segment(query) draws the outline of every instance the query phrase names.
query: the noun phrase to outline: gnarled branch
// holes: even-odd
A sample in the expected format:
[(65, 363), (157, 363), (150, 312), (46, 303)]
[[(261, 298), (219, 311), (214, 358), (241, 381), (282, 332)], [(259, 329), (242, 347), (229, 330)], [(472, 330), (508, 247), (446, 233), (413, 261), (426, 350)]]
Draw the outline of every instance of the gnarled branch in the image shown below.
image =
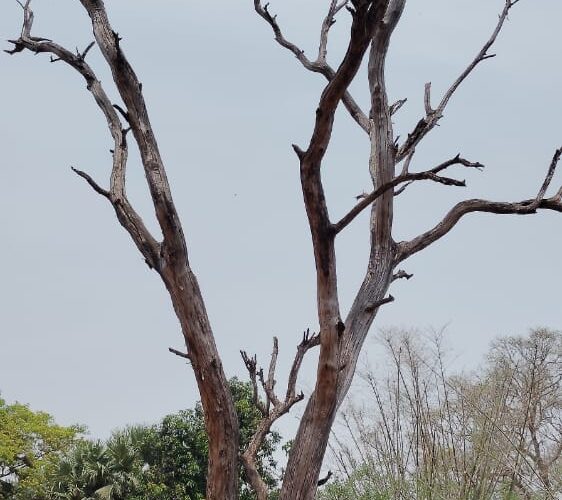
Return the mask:
[(457, 165), (461, 165), (469, 168), (482, 169), (483, 165), (478, 162), (471, 162), (463, 158), (459, 154), (452, 158), (427, 171), (410, 173), (406, 167), (401, 174), (395, 177), (390, 181), (382, 185), (369, 194), (361, 195), (360, 201), (339, 221), (333, 225), (334, 231), (336, 234), (340, 232), (356, 218), (363, 210), (371, 205), (378, 198), (389, 190), (404, 184), (393, 194), (398, 195), (405, 189), (405, 187), (415, 181), (428, 180), (446, 185), (463, 187), (467, 185), (464, 180), (460, 181), (449, 177), (444, 177), (439, 174), (450, 166)]
[(444, 94), (436, 109), (431, 108), (431, 83), (425, 84), (424, 99), (424, 104), (426, 116), (420, 119), (413, 131), (408, 136), (406, 140), (397, 152), (396, 157), (397, 163), (405, 158), (436, 125), (443, 116), (444, 111), (450, 100), (459, 87), (481, 62), (494, 56), (495, 55), (487, 53), (496, 41), (507, 19), (511, 8), (520, 0), (505, 0), (505, 4), (497, 23), (490, 37), (483, 46), (475, 57)]
[(111, 70), (114, 82), (125, 105), (129, 124), (138, 146), (146, 177), (158, 221), (163, 237), (161, 256), (167, 260), (167, 265), (184, 265), (187, 261), (187, 250), (182, 227), (174, 204), (156, 139), (152, 129), (141, 88), (140, 82), (124, 54), (120, 45), (121, 38), (111, 27), (105, 8), (101, 0), (80, 0), (91, 18), (95, 39), (105, 59)]
[(78, 50), (76, 54), (47, 38), (31, 36), (31, 31), (34, 19), (34, 14), (30, 5), (32, 0), (28, 0), (22, 6), (24, 13), (24, 19), (20, 39), (10, 41), (14, 46), (13, 50), (5, 52), (12, 54), (22, 51), (26, 49), (34, 53), (47, 53), (53, 55), (57, 61), (63, 61), (74, 69), (83, 77), (87, 84), (87, 88), (95, 99), (96, 103), (106, 118), (109, 129), (114, 141), (113, 156), (113, 164), (109, 191), (102, 188), (96, 183), (90, 175), (78, 170), (72, 169), (80, 176), (98, 193), (109, 199), (121, 224), (127, 231), (151, 268), (159, 269), (159, 244), (146, 227), (141, 218), (128, 201), (125, 192), (125, 174), (127, 158), (127, 145), (121, 122), (110, 100), (96, 75), (92, 69), (85, 61), (85, 57), (93, 45), (91, 43), (81, 54)]
[[(273, 347), (269, 367), (267, 380), (264, 379), (263, 369), (258, 369), (255, 355), (251, 357), (244, 351), (240, 352), (250, 376), (253, 389), (253, 400), (263, 417), (248, 446), (241, 456), (241, 460), (244, 466), (248, 480), (257, 496), (257, 500), (268, 500), (268, 488), (259, 473), (257, 467), (257, 455), (266, 437), (275, 421), (290, 411), (293, 405), (304, 399), (304, 394), (301, 392), (297, 394), (295, 388), (299, 370), (305, 353), (311, 348), (319, 344), (319, 336), (315, 334), (311, 335), (308, 329), (303, 335), (303, 339), (298, 346), (289, 377), (285, 397), (281, 401), (274, 392), (276, 363), (278, 354), (278, 339), (274, 336)], [(259, 376), (266, 399), (265, 404), (259, 397), (257, 378)]]
[(436, 226), (412, 240), (399, 243), (396, 259), (396, 263), (400, 262), (422, 250), (448, 233), (459, 221), (465, 215), (472, 212), (485, 212), (499, 214), (518, 214), (523, 215), (535, 213), (539, 209), (544, 209), (562, 212), (562, 189), (549, 199), (544, 197), (553, 177), (562, 153), (562, 148), (556, 150), (548, 169), (546, 176), (536, 197), (518, 202), (497, 202), (478, 199), (465, 200), (454, 206)]
[[(209, 453), (207, 481), (207, 499), (234, 498), (238, 491), (238, 469), (237, 465), (239, 436), (238, 421), (232, 398), (216, 346), (197, 280), (189, 266), (186, 245), (182, 227), (173, 201), (164, 166), (150, 122), (142, 93), (142, 86), (120, 47), (120, 37), (112, 29), (102, 0), (80, 0), (91, 18), (95, 40), (112, 72), (113, 79), (125, 106), (120, 111), (129, 123), (134, 139), (138, 146), (151, 197), (163, 238), (161, 245), (149, 232), (142, 220), (132, 207), (125, 194), (125, 171), (128, 151), (125, 130), (117, 113), (93, 71), (84, 59), (91, 48), (91, 44), (82, 52), (73, 53), (48, 39), (30, 36), (34, 15), (28, 0), (22, 5), (24, 12), (24, 23), (20, 38), (12, 41), (14, 49), (8, 52), (12, 54), (27, 49), (36, 53), (49, 52), (53, 61), (64, 61), (80, 73), (87, 82), (87, 87), (105, 116), (115, 144), (112, 150), (113, 162), (108, 196), (120, 222), (128, 232), (149, 266), (157, 271), (166, 285), (182, 330), (200, 392), (205, 415), (205, 423), (209, 441)], [(77, 172), (99, 193), (105, 196), (105, 192), (88, 174)]]
[[(301, 64), (309, 71), (321, 74), (329, 81), (335, 76), (335, 70), (326, 62), (327, 48), (327, 43), (329, 30), (335, 21), (334, 17), (343, 7), (347, 5), (348, 1), (343, 0), (339, 5), (336, 0), (331, 0), (329, 11), (322, 24), (318, 56), (316, 60), (312, 61), (305, 55), (304, 51), (296, 45), (285, 38), (277, 21), (276, 16), (271, 14), (268, 8), (268, 4), (262, 5), (261, 0), (254, 0), (254, 7), (257, 13), (271, 26), (277, 43), (294, 54)], [(369, 132), (369, 122), (368, 118), (346, 88), (342, 98), (342, 102), (355, 122), (367, 133)]]

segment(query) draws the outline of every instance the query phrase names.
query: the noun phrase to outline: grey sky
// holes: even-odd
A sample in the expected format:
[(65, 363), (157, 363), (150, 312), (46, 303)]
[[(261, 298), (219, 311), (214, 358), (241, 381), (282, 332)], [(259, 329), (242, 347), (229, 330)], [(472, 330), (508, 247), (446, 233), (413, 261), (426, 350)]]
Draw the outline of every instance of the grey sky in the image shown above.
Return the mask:
[[(135, 422), (151, 422), (169, 412), (192, 405), (198, 398), (190, 368), (166, 351), (168, 346), (182, 347), (181, 333), (158, 275), (148, 270), (107, 204), (69, 171), (70, 164), (91, 173), (100, 183), (108, 183), (111, 140), (102, 117), (78, 75), (65, 66), (28, 53), (0, 58), (0, 142), (3, 150), (0, 171), (0, 322), (0, 389), (7, 400), (17, 399), (50, 412), (62, 423), (86, 423), (94, 436), (106, 436), (112, 428)], [(238, 351), (246, 348), (266, 363), (273, 335), (280, 336), (280, 384), (304, 328), (316, 326), (313, 262), (298, 178), (298, 165), (290, 143), (307, 144), (323, 79), (304, 70), (292, 56), (274, 44), (269, 27), (254, 14), (251, 1), (189, 2), (174, 0), (106, 0), (112, 21), (141, 80), (189, 243), (191, 261), (199, 277), (228, 375), (246, 376)], [(395, 238), (409, 238), (434, 224), (458, 199), (480, 197), (510, 201), (536, 194), (555, 148), (562, 144), (562, 87), (560, 19), (562, 6), (559, 0), (524, 0), (516, 6), (494, 51), (499, 56), (483, 64), (456, 95), (439, 127), (419, 150), (412, 168), (426, 169), (458, 153), (488, 166), (483, 173), (457, 170), (470, 186), (463, 189), (419, 183), (397, 199)], [(559, 294), (562, 215), (543, 214), (528, 217), (469, 215), (446, 237), (404, 265), (416, 278), (392, 286), (396, 300), (379, 314), (375, 327), (439, 327), (449, 323), (450, 341), (462, 364), (472, 365), (496, 334), (521, 333), (536, 325), (562, 328)], [(408, 102), (395, 118), (396, 133), (404, 137), (422, 115), (424, 82), (432, 81), (435, 100), (460, 72), (490, 34), (503, 0), (410, 0), (389, 55), (388, 84), (391, 100), (408, 97)], [(323, 172), (333, 219), (353, 205), (355, 195), (369, 188), (367, 139), (342, 110)], [(35, 0), (35, 34), (53, 39), (70, 48), (86, 46), (92, 38), (88, 19), (77, 0)], [(348, 309), (367, 262), (367, 221), (363, 216), (341, 236), (338, 247), (342, 310)], [(288, 37), (310, 52), (316, 49), (318, 29), (328, 2), (279, 0), (270, 3)], [(129, 194), (154, 228), (138, 158), (133, 154), (129, 162)], [(20, 28), (21, 10), (13, 0), (0, 1), (0, 39), (16, 38)], [(329, 55), (335, 65), (343, 53), (348, 25), (344, 12), (332, 33)], [(97, 50), (89, 56), (107, 90), (116, 95)], [(367, 92), (364, 75), (353, 84), (353, 94), (366, 106)], [(310, 388), (314, 369), (309, 362), (301, 387)], [(377, 347), (368, 341), (369, 356), (376, 361)], [(290, 416), (281, 428), (295, 427)]]

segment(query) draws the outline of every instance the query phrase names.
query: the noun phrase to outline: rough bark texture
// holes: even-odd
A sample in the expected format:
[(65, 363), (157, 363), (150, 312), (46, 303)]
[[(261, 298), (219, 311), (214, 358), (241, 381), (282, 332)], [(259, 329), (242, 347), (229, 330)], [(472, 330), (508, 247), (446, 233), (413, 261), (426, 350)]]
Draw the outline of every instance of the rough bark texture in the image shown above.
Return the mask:
[(239, 438), (238, 420), (211, 328), (196, 278), (188, 267), (179, 268), (167, 267), (162, 272), (162, 277), (170, 294), (175, 311), (181, 325), (188, 351), (188, 355), (195, 374), (204, 412), (206, 429), (209, 439), (209, 448), (207, 484), (207, 499), (223, 499), (238, 498), (238, 460)]
[(238, 476), (237, 465), (239, 434), (237, 417), (222, 365), (197, 281), (189, 266), (186, 244), (181, 224), (172, 197), (166, 174), (141, 91), (142, 86), (119, 46), (119, 36), (110, 26), (103, 2), (91, 0), (81, 0), (91, 18), (95, 39), (111, 69), (114, 81), (125, 106), (128, 121), (139, 149), (156, 214), (163, 236), (157, 270), (161, 276), (171, 297), (174, 309), (181, 325), (189, 355), (196, 378), (204, 411), (206, 428), (209, 439), (209, 453), (207, 487), (207, 499), (220, 499), (235, 498), (238, 493)]
[[(380, 307), (395, 299), (387, 293), (394, 279), (412, 277), (406, 271), (396, 269), (400, 263), (444, 236), (468, 213), (531, 214), (540, 209), (562, 212), (562, 187), (551, 197), (546, 196), (562, 153), (562, 148), (556, 151), (536, 197), (517, 202), (498, 202), (476, 199), (459, 202), (432, 228), (409, 241), (395, 242), (392, 236), (394, 198), (415, 181), (428, 180), (449, 186), (464, 186), (466, 182), (444, 175), (445, 170), (454, 165), (480, 169), (482, 164), (466, 160), (459, 155), (425, 171), (409, 172), (416, 147), (439, 122), (453, 94), (481, 62), (493, 56), (487, 53), (496, 40), (516, 0), (507, 0), (492, 34), (474, 58), (444, 94), (435, 110), (431, 105), (431, 83), (425, 84), (424, 115), (400, 146), (394, 136), (391, 118), (406, 101), (388, 102), (385, 78), (385, 62), (390, 40), (405, 7), (406, 0), (330, 0), (328, 13), (322, 23), (317, 59), (311, 61), (299, 47), (285, 38), (277, 21), (260, 0), (254, 0), (254, 9), (271, 27), (277, 43), (294, 54), (306, 69), (324, 76), (328, 82), (319, 100), (313, 132), (306, 152), (294, 146), (299, 159), (302, 190), (311, 235), (316, 271), (319, 332), (312, 335), (307, 331), (297, 349), (284, 399), (275, 393), (275, 374), (278, 346), (276, 338), (266, 380), (255, 359), (241, 352), (254, 389), (254, 401), (263, 418), (247, 449), (239, 456), (238, 420), (199, 286), (190, 266), (186, 242), (143, 97), (142, 86), (120, 47), (120, 37), (111, 27), (102, 0), (80, 0), (91, 19), (95, 40), (111, 71), (124, 107), (112, 104), (91, 67), (84, 60), (93, 43), (82, 53), (72, 53), (49, 39), (32, 36), (33, 13), (28, 0), (23, 4), (24, 20), (21, 36), (12, 42), (11, 55), (25, 50), (50, 53), (53, 62), (63, 61), (84, 76), (88, 89), (105, 117), (114, 142), (113, 157), (109, 191), (103, 188), (86, 172), (74, 171), (111, 203), (120, 222), (150, 266), (160, 275), (169, 293), (185, 339), (187, 354), (176, 352), (191, 361), (201, 397), (209, 441), (207, 500), (229, 500), (237, 498), (239, 459), (259, 500), (268, 498), (267, 486), (258, 473), (256, 457), (273, 423), (305, 396), (295, 390), (303, 357), (310, 348), (320, 346), (316, 383), (292, 446), (280, 494), (280, 500), (313, 500), (334, 417), (350, 386), (365, 338)], [(330, 143), (335, 114), (340, 102), (370, 139), (369, 170), (374, 187), (339, 222), (331, 223), (322, 182), (321, 165)], [(370, 208), (370, 252), (365, 277), (344, 322), (339, 307), (335, 244), (337, 236), (365, 209)], [(125, 181), (128, 131), (137, 143), (162, 237), (161, 242), (151, 234), (126, 196)], [(335, 71), (327, 62), (328, 35), (336, 15), (346, 7), (352, 15), (349, 43), (344, 58)], [(366, 114), (350, 94), (349, 87), (368, 52), (370, 111)], [(258, 381), (265, 396), (265, 403), (259, 398)], [(399, 175), (394, 171), (403, 162)]]
[[(431, 108), (430, 84), (426, 84), (424, 101), (426, 116), (420, 120), (402, 146), (398, 146), (393, 133), (391, 117), (406, 101), (388, 104), (385, 79), (385, 62), (391, 36), (401, 17), (407, 0), (351, 1), (350, 6), (353, 18), (350, 41), (347, 53), (336, 72), (326, 64), (327, 35), (336, 12), (349, 2), (331, 2), (329, 12), (322, 25), (318, 59), (312, 62), (299, 47), (285, 38), (276, 19), (258, 0), (253, 0), (256, 10), (270, 25), (279, 44), (293, 53), (307, 70), (323, 73), (329, 82), (322, 95), (316, 114), (316, 124), (309, 147), (305, 152), (295, 147), (300, 160), (302, 188), (310, 227), (316, 264), (318, 308), (321, 342), (316, 385), (305, 410), (289, 458), (281, 494), (282, 500), (314, 498), (318, 478), (335, 412), (347, 394), (364, 341), (379, 308), (395, 299), (386, 295), (391, 284), (397, 278), (411, 278), (410, 274), (396, 268), (399, 263), (448, 233), (465, 213), (477, 211), (526, 214), (544, 208), (560, 211), (560, 190), (554, 197), (546, 199), (545, 195), (560, 156), (560, 149), (554, 155), (548, 174), (536, 198), (515, 203), (501, 203), (476, 200), (461, 202), (434, 228), (408, 242), (395, 243), (392, 236), (393, 209), (394, 197), (414, 181), (427, 180), (451, 186), (464, 186), (466, 182), (442, 175), (452, 165), (481, 169), (482, 165), (457, 156), (425, 171), (410, 173), (409, 168), (417, 145), (437, 124), (453, 94), (479, 63), (490, 57), (487, 52), (494, 43), (505, 22), (508, 13), (516, 2), (507, 0), (494, 31), (477, 55), (446, 92), (435, 110)], [(357, 124), (368, 133), (371, 146), (369, 169), (373, 184), (373, 192), (366, 195), (338, 223), (330, 224), (320, 174), (321, 164), (330, 139), (334, 108), (330, 99), (335, 95), (341, 101)], [(344, 323), (339, 318), (335, 253), (335, 237), (367, 207), (371, 207), (370, 231), (371, 249), (365, 277)], [(349, 93), (348, 87), (358, 66), (366, 55), (366, 47), (357, 32), (368, 35), (369, 58), (368, 71), (371, 105), (367, 124), (363, 112)], [(395, 175), (395, 167), (404, 161), (400, 174)], [(373, 23), (358, 27), (361, 18)], [(346, 89), (338, 89), (339, 82), (344, 82)]]
[[(238, 420), (199, 287), (189, 265), (184, 233), (173, 201), (164, 166), (142, 94), (142, 86), (120, 47), (120, 36), (111, 28), (103, 2), (99, 0), (80, 0), (91, 19), (95, 40), (111, 70), (114, 82), (125, 107), (112, 104), (92, 69), (84, 62), (91, 45), (81, 54), (74, 54), (48, 39), (31, 36), (33, 16), (29, 0), (24, 5), (24, 24), (20, 38), (12, 42), (15, 46), (11, 54), (26, 49), (36, 52), (52, 53), (52, 62), (63, 61), (76, 69), (86, 80), (88, 89), (106, 118), (114, 141), (113, 162), (109, 191), (102, 188), (86, 173), (75, 170), (97, 192), (110, 201), (122, 226), (127, 230), (149, 266), (158, 272), (165, 284), (181, 326), (190, 359), (198, 385), (205, 416), (206, 429), (209, 439), (209, 462), (207, 482), (207, 499), (214, 500), (235, 499), (238, 495), (238, 467), (239, 437)], [(127, 157), (126, 133), (130, 130), (138, 146), (147, 182), (162, 235), (162, 241), (158, 242), (150, 233), (127, 199), (125, 188), (125, 172)], [(120, 111), (129, 126), (125, 130), (115, 109)]]
[(355, 6), (348, 49), (341, 64), (322, 94), (316, 114), (316, 123), (307, 152), (297, 150), (301, 165), (301, 181), (305, 205), (310, 227), (316, 266), (318, 319), (320, 327), (320, 350), (315, 389), (308, 403), (290, 454), (280, 495), (280, 499), (313, 499), (317, 486), (319, 474), (337, 407), (338, 379), (340, 371), (340, 341), (346, 329), (340, 315), (338, 300), (335, 249), (335, 230), (329, 219), (321, 178), (321, 164), (330, 140), (336, 108), (357, 72), (376, 28), (380, 24), (386, 9), (384, 2), (357, 2)]

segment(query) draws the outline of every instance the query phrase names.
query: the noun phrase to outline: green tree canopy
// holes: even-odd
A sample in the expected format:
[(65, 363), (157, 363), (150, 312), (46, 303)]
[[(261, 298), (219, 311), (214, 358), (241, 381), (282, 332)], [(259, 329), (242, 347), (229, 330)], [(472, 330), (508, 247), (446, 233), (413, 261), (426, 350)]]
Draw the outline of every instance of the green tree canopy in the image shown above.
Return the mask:
[[(56, 424), (52, 416), (47, 413), (39, 411), (32, 411), (28, 406), (18, 403), (9, 405), (0, 397), (0, 498), (16, 498), (16, 485), (20, 493), (33, 490), (36, 497), (44, 488), (44, 480), (43, 475), (47, 469), (52, 469), (62, 453), (66, 452), (77, 440), (80, 434), (84, 429), (77, 426), (65, 427)], [(29, 495), (21, 498), (34, 498)]]
[[(202, 500), (205, 496), (207, 467), (208, 441), (205, 431), (204, 417), (201, 403), (196, 403), (195, 408), (168, 415), (155, 425), (131, 426), (113, 433), (107, 441), (76, 440), (76, 429), (57, 428), (62, 433), (59, 441), (55, 441), (53, 436), (49, 435), (49, 442), (56, 453), (48, 463), (48, 467), (42, 466), (35, 471), (36, 480), (30, 484), (22, 474), (19, 482), (6, 483), (13, 498), (24, 500), (93, 500)], [(253, 393), (250, 384), (232, 378), (229, 383), (239, 418), (242, 449), (248, 444), (261, 419), (261, 415), (253, 403)], [(266, 440), (259, 454), (259, 467), (270, 487), (274, 488), (277, 483), (273, 453), (281, 437), (273, 432)], [(247, 500), (254, 498), (240, 468), (240, 499)], [(23, 449), (37, 450), (38, 444), (33, 441), (26, 449), (21, 438), (9, 456), (17, 457)], [(13, 441), (21, 434), (24, 423), (21, 419), (6, 431)], [(39, 414), (52, 426), (52, 418), (46, 414)], [(37, 461), (37, 453), (28, 459)], [(29, 411), (25, 406), (19, 405), (23, 409)], [(67, 441), (62, 440), (63, 435), (67, 437)]]
[[(142, 495), (137, 498), (156, 498), (175, 500), (192, 500), (203, 499), (205, 495), (208, 451), (208, 441), (205, 430), (203, 410), (201, 404), (197, 403), (194, 409), (186, 410), (164, 417), (160, 424), (147, 429), (143, 441), (143, 460), (145, 464), (145, 470)], [(253, 402), (252, 387), (247, 383), (234, 378), (228, 381), (238, 415), (241, 434), (241, 449), (245, 448), (257, 427), (261, 416)], [(259, 466), (270, 487), (276, 486), (275, 468), (276, 464), (272, 456), (276, 445), (280, 440), (278, 433), (271, 433), (259, 454)], [(241, 468), (240, 495), (241, 500), (253, 498), (248, 485), (245, 481)]]

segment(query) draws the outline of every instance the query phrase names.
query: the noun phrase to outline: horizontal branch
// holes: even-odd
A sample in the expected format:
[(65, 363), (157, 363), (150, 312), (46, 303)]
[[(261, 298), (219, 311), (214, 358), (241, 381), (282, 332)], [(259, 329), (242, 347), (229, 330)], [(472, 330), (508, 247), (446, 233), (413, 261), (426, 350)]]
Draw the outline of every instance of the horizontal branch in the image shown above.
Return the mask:
[[(406, 183), (423, 180), (429, 180), (446, 185), (463, 187), (467, 185), (464, 180), (460, 181), (449, 177), (444, 177), (438, 174), (447, 168), (454, 165), (462, 165), (468, 168), (475, 168), (479, 170), (483, 168), (482, 164), (478, 162), (471, 162), (457, 155), (453, 158), (444, 162), (437, 166), (429, 170), (421, 172), (409, 173), (406, 168), (400, 175), (395, 177), (389, 182), (384, 184), (369, 194), (362, 196), (360, 201), (339, 221), (332, 226), (336, 234), (342, 230), (354, 220), (359, 214), (387, 191), (393, 189), (401, 184)], [(401, 192), (399, 189), (396, 194)]]
[(169, 347), (168, 350), (171, 353), (182, 358), (186, 359), (191, 360), (190, 354), (182, 352), (171, 347)]
[(389, 294), (389, 296), (382, 299), (371, 304), (368, 304), (365, 309), (368, 312), (373, 312), (382, 306), (386, 304), (394, 302), (395, 300), (394, 296), (393, 296)]
[(410, 280), (413, 276), (413, 274), (408, 273), (405, 271), (400, 269), (395, 273), (394, 273), (392, 277), (392, 281), (395, 281), (399, 279), (403, 279)]
[(497, 202), (478, 199), (465, 200), (455, 205), (437, 225), (428, 231), (409, 241), (398, 243), (396, 263), (401, 261), (422, 250), (448, 233), (459, 221), (464, 215), (474, 212), (484, 212), (498, 214), (516, 214), (523, 215), (536, 213), (538, 209), (552, 210), (562, 213), (562, 188), (553, 196), (549, 198), (544, 198), (562, 154), (562, 148), (559, 148), (554, 154), (544, 181), (536, 197), (518, 202)]

